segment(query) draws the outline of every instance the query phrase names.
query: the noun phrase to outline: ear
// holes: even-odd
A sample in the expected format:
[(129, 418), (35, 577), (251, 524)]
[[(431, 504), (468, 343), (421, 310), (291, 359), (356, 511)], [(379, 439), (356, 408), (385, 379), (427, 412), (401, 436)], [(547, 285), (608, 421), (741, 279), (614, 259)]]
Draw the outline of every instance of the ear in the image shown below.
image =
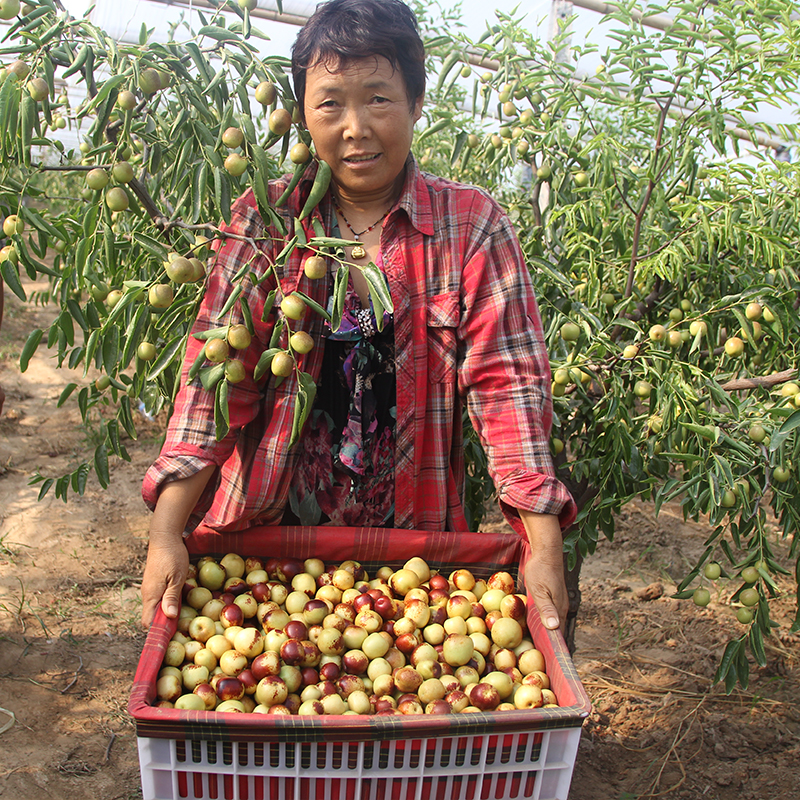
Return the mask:
[(415, 102), (413, 108), (413, 119), (415, 124), (421, 117), (422, 115), (422, 110), (424, 103), (424, 92)]

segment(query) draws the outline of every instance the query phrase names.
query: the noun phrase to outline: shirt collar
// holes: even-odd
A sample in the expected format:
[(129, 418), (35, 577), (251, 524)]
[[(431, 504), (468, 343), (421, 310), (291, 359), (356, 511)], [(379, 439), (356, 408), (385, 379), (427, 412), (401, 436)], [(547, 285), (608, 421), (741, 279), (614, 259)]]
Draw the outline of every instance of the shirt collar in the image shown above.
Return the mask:
[(411, 223), (420, 233), (431, 236), (434, 232), (432, 208), (428, 188), (422, 172), (412, 154), (409, 153), (406, 163), (406, 177), (404, 185), (395, 207), (404, 209), (408, 215)]

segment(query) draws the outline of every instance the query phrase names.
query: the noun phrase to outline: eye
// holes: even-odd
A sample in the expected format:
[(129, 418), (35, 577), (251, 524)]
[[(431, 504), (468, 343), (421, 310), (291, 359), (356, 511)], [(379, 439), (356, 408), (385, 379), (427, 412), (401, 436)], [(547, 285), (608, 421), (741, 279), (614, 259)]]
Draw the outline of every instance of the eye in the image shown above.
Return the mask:
[(376, 96), (373, 98), (373, 102), (377, 104), (384, 104), (390, 102), (389, 99), (382, 96)]

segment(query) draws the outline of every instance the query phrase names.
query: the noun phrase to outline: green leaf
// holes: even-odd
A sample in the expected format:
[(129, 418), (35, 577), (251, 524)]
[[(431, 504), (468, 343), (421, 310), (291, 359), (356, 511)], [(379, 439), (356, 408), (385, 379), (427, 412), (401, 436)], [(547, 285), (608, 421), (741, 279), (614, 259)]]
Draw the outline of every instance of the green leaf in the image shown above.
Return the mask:
[(56, 228), (36, 211), (23, 204), (19, 210), (20, 215), (29, 222), (36, 228), (56, 240), (63, 237)]
[(166, 261), (168, 256), (168, 250), (163, 244), (156, 239), (140, 232), (136, 232), (132, 234), (133, 240), (154, 257), (160, 261)]
[(217, 72), (203, 89), (203, 93), (210, 94), (227, 78), (227, 70), (223, 65)]
[(283, 351), (279, 348), (275, 348), (273, 347), (263, 351), (254, 369), (254, 379), (259, 380), (266, 374), (270, 367), (272, 360), (277, 353)]
[(38, 495), (37, 500), (40, 501), (45, 497), (55, 482), (55, 479), (51, 478), (48, 478), (43, 481)]
[(749, 642), (751, 650), (756, 661), (761, 667), (765, 667), (767, 663), (765, 653), (762, 633), (758, 625), (751, 625), (749, 632)]
[(108, 441), (114, 454), (121, 457), (124, 451), (119, 435), (119, 425), (117, 419), (113, 419), (108, 421), (106, 428)]
[(201, 348), (187, 373), (187, 384), (191, 383), (199, 373), (201, 368), (205, 362), (205, 348)]
[(700, 570), (700, 564), (697, 564), (683, 579), (680, 583), (677, 588), (678, 592), (682, 592), (697, 576)]
[(0, 273), (6, 284), (17, 297), (24, 302), (28, 300), (21, 283), (17, 269), (8, 259), (0, 264)]
[(143, 288), (140, 286), (131, 286), (130, 284), (143, 282), (126, 281), (124, 284), (125, 290), (122, 296), (111, 310), (103, 326), (104, 331), (110, 327), (114, 327), (117, 320), (124, 315), (126, 309), (140, 298), (143, 293)]
[(296, 395), (291, 437), (290, 436), (290, 448), (299, 438), (306, 421), (313, 407), (317, 388), (311, 376), (312, 375), (300, 371)]
[(193, 200), (191, 218), (192, 224), (197, 223), (201, 216), (204, 208), (207, 197), (208, 168), (208, 164), (204, 161), (195, 169), (193, 177), (193, 192), (192, 196)]
[(341, 324), (347, 288), (349, 280), (349, 265), (343, 263), (337, 270), (334, 282), (333, 293), (333, 302), (331, 314), (331, 328), (334, 332), (338, 330)]
[(121, 422), (126, 432), (131, 439), (135, 441), (137, 438), (137, 434), (132, 416), (130, 398), (126, 395), (121, 397), (117, 417)]
[(263, 216), (269, 204), (268, 189), (268, 181), (270, 172), (266, 152), (258, 144), (253, 144), (250, 149), (253, 158), (254, 168), (253, 172), (250, 178), (259, 208), (260, 212)]
[(791, 414), (782, 424), (778, 432), (781, 435), (785, 435), (789, 433), (799, 426), (800, 426), (800, 408)]
[(88, 374), (89, 367), (94, 361), (100, 341), (100, 329), (95, 329), (90, 334), (86, 346), (86, 354), (84, 368), (84, 377)]
[(81, 496), (84, 494), (89, 470), (89, 466), (85, 461), (71, 474), (71, 483), (73, 492)]
[(94, 461), (95, 471), (99, 482), (104, 489), (108, 487), (109, 483), (109, 476), (108, 453), (105, 441), (95, 448)]
[(277, 346), (279, 342), (286, 324), (285, 319), (281, 316), (275, 323), (270, 339), (269, 348), (273, 348)]
[(186, 49), (188, 50), (193, 61), (203, 79), (208, 82), (213, 75), (209, 62), (205, 57), (200, 48), (193, 40), (185, 44)]
[(393, 313), (394, 309), (387, 278), (372, 261), (369, 264), (361, 268), (362, 273), (368, 285), (370, 295), (374, 297), (378, 297), (383, 308), (390, 313)]
[(103, 365), (106, 372), (110, 375), (116, 374), (119, 353), (120, 339), (120, 329), (111, 325), (111, 329), (106, 331), (103, 339), (102, 352)]
[(287, 259), (296, 248), (298, 243), (298, 236), (292, 236), (276, 257), (274, 262), (276, 266), (281, 266), (285, 263)]
[(415, 140), (416, 144), (419, 144), (423, 139), (448, 127), (452, 121), (449, 117), (446, 117), (438, 120), (416, 135)]
[(307, 305), (324, 319), (330, 323), (331, 318), (327, 310), (314, 300), (304, 293), (296, 290), (295, 294), (301, 297)]
[[(452, 152), (450, 158), (450, 163), (452, 167), (457, 161), (468, 139), (468, 132), (462, 131), (456, 136)], [(462, 168), (465, 166), (470, 156), (471, 150), (467, 148), (464, 161)]]
[(66, 300), (66, 306), (72, 316), (78, 323), (84, 332), (88, 332), (89, 328), (86, 318), (78, 302), (71, 298)]
[(119, 361), (120, 369), (125, 369), (130, 363), (149, 323), (150, 310), (144, 303), (136, 309), (125, 331), (123, 350)]
[(242, 293), (244, 288), (242, 283), (238, 283), (228, 297), (223, 307), (217, 315), (217, 319), (220, 319), (226, 315), (237, 301)]
[(40, 329), (34, 329), (28, 337), (22, 349), (20, 356), (20, 371), (24, 373), (27, 369), (31, 358), (35, 352), (42, 338), (44, 332)]
[(108, 98), (111, 99), (112, 103), (116, 101), (117, 92), (114, 92), (114, 98), (110, 98), (111, 93), (123, 84), (130, 80), (129, 74), (119, 74), (114, 76), (103, 82), (97, 94), (88, 106), (86, 110), (92, 110), (96, 108)]
[(21, 114), (19, 131), (20, 139), (21, 160), (26, 166), (30, 166), (30, 150), (34, 126), (38, 120), (38, 111), (36, 103), (28, 92), (23, 92), (20, 109)]
[(202, 385), (206, 390), (210, 390), (215, 387), (218, 382), (224, 377), (224, 363), (220, 363), (201, 369), (199, 372)]
[(227, 173), (222, 169), (218, 167), (214, 167), (215, 200), (219, 213), (228, 225), (231, 221), (231, 191), (230, 180)]
[(202, 341), (210, 339), (222, 338), (226, 338), (230, 325), (225, 325), (219, 327), (198, 332), (192, 334), (193, 338)]
[(77, 387), (77, 384), (73, 382), (66, 385), (66, 386), (62, 391), (58, 399), (57, 403), (57, 407), (61, 407), (71, 395)]
[(746, 690), (749, 684), (750, 667), (744, 646), (740, 647), (736, 657), (736, 674), (739, 684)]
[(727, 694), (731, 694), (733, 690), (736, 686), (737, 680), (736, 663), (730, 665), (728, 672), (724, 675), (724, 680)]
[(64, 79), (78, 72), (88, 61), (91, 49), (88, 43), (84, 43), (80, 48), (70, 66), (66, 68), (62, 75)]
[(679, 421), (680, 426), (695, 433), (705, 439), (711, 441), (716, 441), (720, 433), (719, 429), (712, 426), (705, 426), (683, 421)]
[(716, 683), (726, 677), (733, 666), (734, 661), (743, 642), (743, 639), (736, 639), (728, 642), (712, 682)]
[(59, 353), (62, 355), (66, 346), (72, 347), (74, 344), (74, 327), (71, 316), (63, 310), (56, 321), (58, 331)]
[(266, 322), (273, 309), (277, 293), (277, 289), (272, 289), (269, 293), (265, 301), (261, 317), (261, 322)]
[(243, 321), (249, 332), (253, 333), (254, 329), (253, 323), (252, 312), (248, 301), (246, 295), (242, 295), (240, 298), (240, 309), (242, 313)]
[(78, 404), (81, 414), (83, 423), (85, 422), (87, 417), (89, 397), (89, 387), (83, 387), (78, 394)]
[(237, 34), (233, 33), (226, 29), (215, 25), (207, 25), (200, 28), (197, 32), (197, 36), (207, 36), (221, 42), (229, 41), (232, 42), (239, 42), (239, 37)]
[(56, 480), (54, 493), (57, 499), (62, 499), (65, 503), (67, 500), (68, 493), (70, 482), (70, 475), (63, 475)]
[(160, 375), (173, 363), (179, 361), (179, 357), (182, 352), (185, 341), (185, 334), (179, 334), (172, 338), (167, 344), (162, 347), (158, 357), (152, 365), (148, 373), (148, 379), (153, 380)]
[(229, 417), (228, 398), (228, 384), (227, 380), (219, 380), (216, 385), (214, 409), (215, 433), (216, 441), (220, 441), (228, 434), (230, 421)]

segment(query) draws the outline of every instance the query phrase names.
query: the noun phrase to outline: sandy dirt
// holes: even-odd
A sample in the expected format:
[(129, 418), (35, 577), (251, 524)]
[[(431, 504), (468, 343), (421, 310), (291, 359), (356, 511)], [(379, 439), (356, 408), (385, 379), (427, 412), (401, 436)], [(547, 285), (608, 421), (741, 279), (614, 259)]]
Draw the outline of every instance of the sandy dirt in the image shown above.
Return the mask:
[[(141, 797), (135, 727), (125, 711), (129, 690), (144, 639), (139, 624), (138, 585), (145, 557), (148, 514), (139, 495), (142, 474), (157, 452), (161, 424), (139, 419), (139, 441), (127, 443), (132, 462), (112, 461), (112, 483), (105, 491), (92, 479), (83, 497), (72, 496), (66, 504), (50, 495), (40, 502), (29, 480), (36, 472), (55, 477), (74, 467), (96, 441), (96, 424), (83, 426), (74, 403), (57, 409), (58, 396), (68, 379), (45, 348), (40, 348), (24, 375), (18, 371), (18, 353), (31, 329), (51, 324), (53, 309), (24, 306), (14, 296), (8, 298), (0, 343), (0, 382), (8, 395), (0, 426), (0, 797), (6, 800), (130, 800)], [(741, 630), (725, 600), (737, 586), (721, 581), (707, 609), (669, 598), (688, 563), (703, 546), (708, 527), (683, 520), (676, 508), (667, 508), (656, 521), (647, 504), (634, 504), (623, 511), (614, 543), (603, 542), (582, 569), (583, 602), (577, 634), (576, 665), (595, 708), (584, 726), (570, 800), (632, 800), (651, 797), (714, 800), (786, 800), (797, 798), (800, 779), (800, 639), (787, 633), (795, 609), (789, 592), (773, 604), (773, 616), (780, 626), (767, 643), (768, 667), (754, 670), (749, 690), (728, 695), (711, 681), (727, 637)], [(78, 374), (73, 379), (81, 386), (96, 376)]]

